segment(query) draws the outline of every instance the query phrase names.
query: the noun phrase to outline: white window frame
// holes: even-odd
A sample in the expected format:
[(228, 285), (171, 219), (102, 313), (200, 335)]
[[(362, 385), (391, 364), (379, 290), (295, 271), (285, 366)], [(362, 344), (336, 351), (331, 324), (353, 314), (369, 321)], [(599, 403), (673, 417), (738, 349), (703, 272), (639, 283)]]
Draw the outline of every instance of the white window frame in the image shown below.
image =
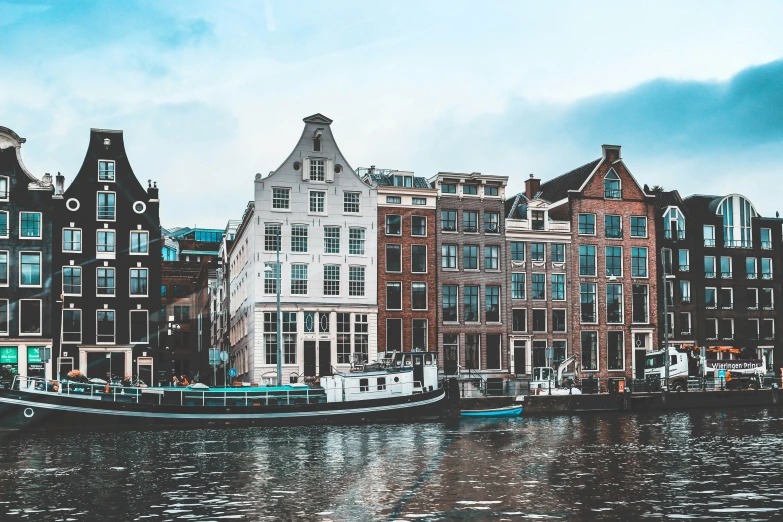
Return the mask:
[[(403, 286), (402, 281), (386, 281), (385, 290), (384, 288), (385, 293), (384, 297), (385, 299), (385, 311), (401, 311), (403, 308)], [(400, 308), (389, 308), (389, 304), (388, 293), (389, 285), (390, 283), (399, 285), (400, 291)]]
[[(149, 310), (131, 309), (129, 312), (129, 344), (149, 344), (150, 340), (149, 323)], [(145, 324), (146, 326), (146, 337), (147, 341), (133, 341), (132, 337), (133, 329), (132, 331), (133, 322), (132, 317), (134, 313), (144, 313), (146, 316)], [(115, 322), (116, 320), (116, 314), (115, 316)], [(96, 317), (97, 320), (97, 314)]]
[[(43, 324), (44, 320), (43, 315), (43, 299), (19, 299), (18, 304), (18, 332), (20, 337), (41, 337), (43, 334)], [(22, 332), (22, 303), (26, 301), (37, 301), (39, 305), (39, 333), (26, 333)]]
[[(64, 296), (82, 296), (83, 292), (84, 284), (83, 277), (84, 271), (83, 267), (79, 266), (71, 265), (66, 265), (62, 267), (61, 278), (61, 291)], [(65, 291), (65, 280), (64, 273), (65, 269), (78, 269), (80, 272), (80, 278), (81, 282), (79, 286), (79, 293), (70, 293)]]
[(608, 248), (620, 248), (620, 274), (613, 276), (619, 279), (622, 279), (624, 275), (624, 258), (623, 247), (619, 245), (613, 244), (606, 244), (605, 247), (604, 263), (605, 265), (605, 277), (609, 278), (613, 277), (607, 274), (608, 270), (606, 250)]
[(760, 331), (761, 323), (760, 318), (747, 318), (748, 322), (751, 323), (755, 323), (755, 330), (756, 336), (755, 338), (751, 336), (750, 339), (753, 340), (761, 340), (761, 329)]
[[(545, 272), (533, 272), (530, 279), (531, 287), (531, 294), (530, 301), (536, 300), (537, 301), (543, 300), (547, 300), (547, 278)], [(533, 276), (543, 276), (544, 294), (543, 298), (538, 298), (534, 297), (533, 290)]]
[[(761, 277), (759, 278), (766, 280), (772, 280), (774, 277), (774, 270), (772, 260), (772, 258), (761, 258)], [(768, 272), (769, 277), (765, 277), (764, 268), (764, 262), (766, 261), (768, 262), (770, 271)]]
[[(324, 187), (324, 189), (312, 189), (308, 190), (308, 215), (327, 215), (327, 202), (328, 198), (327, 191)], [(312, 207), (312, 198), (314, 193), (323, 194), (323, 211), (313, 210)]]
[(757, 288), (749, 287), (745, 289), (747, 290), (745, 291), (751, 291), (755, 292), (755, 307), (750, 307), (748, 302), (748, 309), (751, 310), (758, 310), (760, 305), (759, 298), (759, 289)]
[[(341, 255), (341, 239), (342, 241), (341, 227), (332, 225), (326, 225), (322, 227), (323, 231), (323, 255)], [(336, 238), (337, 251), (327, 252), (327, 240), (334, 241)], [(333, 231), (336, 230), (337, 232), (337, 237), (327, 237), (327, 230)]]
[[(98, 159), (98, 174), (97, 178), (98, 182), (102, 183), (107, 182), (116, 183), (116, 163), (114, 160), (110, 160)], [(112, 172), (112, 179), (101, 179), (101, 163), (105, 163), (112, 165), (111, 174)]]
[[(96, 259), (115, 259), (118, 247), (117, 238), (117, 233), (115, 229), (102, 228), (98, 228), (96, 231), (95, 241), (96, 249)], [(110, 252), (98, 252), (98, 246), (99, 245), (98, 238), (100, 233), (106, 233), (110, 232), (114, 234), (114, 251)]]
[[(141, 256), (145, 256), (149, 255), (150, 244), (149, 237), (149, 231), (143, 230), (131, 230), (129, 237), (129, 255)], [(146, 242), (147, 248), (147, 252), (134, 252), (133, 249), (134, 242), (133, 241), (134, 234), (139, 235), (146, 235), (147, 239)]]
[[(601, 362), (600, 352), (600, 338), (599, 331), (590, 329), (591, 330), (581, 330), (579, 333), (580, 337), (579, 339), (580, 351), (579, 362), (581, 371), (587, 373), (598, 373), (601, 368), (600, 360)], [(582, 360), (582, 344), (581, 337), (582, 333), (590, 333), (595, 334), (596, 344), (596, 369), (584, 369), (581, 364)]]
[[(623, 330), (613, 330), (611, 329), (606, 331), (607, 348), (606, 346), (607, 354), (607, 361), (606, 359), (607, 372), (625, 372), (626, 368), (625, 361), (626, 363), (626, 356), (625, 333)], [(622, 351), (621, 349), (622, 357), (622, 367), (618, 368), (610, 369), (608, 365), (609, 363), (609, 357), (608, 350), (609, 344), (608, 340), (611, 333), (618, 333), (621, 335), (622, 343)]]
[[(428, 311), (429, 307), (428, 298), (429, 286), (427, 282), (421, 281), (412, 281), (410, 286), (411, 296), (411, 311)], [(413, 287), (418, 284), (423, 284), (425, 292), (425, 308), (422, 309), (413, 307), (413, 301), (414, 303), (413, 294), (414, 296)]]
[[(771, 338), (765, 337), (764, 340), (774, 340), (776, 335), (775, 328), (775, 319), (773, 318), (762, 318), (762, 321), (765, 322), (770, 321), (772, 325), (771, 332), (772, 336)], [(760, 322), (760, 328), (763, 323)]]
[[(718, 277), (719, 268), (717, 265), (716, 256), (704, 256), (705, 266), (704, 265), (705, 278), (710, 279), (717, 279)], [(712, 259), (713, 268), (713, 272), (711, 273), (715, 274), (711, 276), (707, 275), (706, 264), (706, 260), (708, 259)]]
[[(390, 213), (392, 214), (384, 214), (384, 235), (391, 237), (402, 237), (402, 232), (403, 224), (402, 215), (398, 214)], [(394, 216), (400, 218), (400, 230), (398, 234), (388, 233), (388, 216)]]
[(0, 287), (9, 287), (11, 278), (10, 267), (11, 266), (10, 261), (10, 251), (6, 250), (0, 250), (0, 254), (5, 254), (6, 260), (6, 283), (0, 283)]
[[(410, 269), (412, 274), (428, 274), (428, 244), (411, 244), (411, 265)], [(425, 263), (424, 271), (420, 272), (414, 271), (413, 261), (414, 257), (413, 251), (415, 247), (424, 247)]]
[[(755, 279), (759, 279), (759, 273), (758, 258), (747, 256), (746, 259), (745, 271), (746, 273), (746, 279), (751, 280)], [(747, 260), (753, 260), (753, 273), (752, 275), (747, 272)]]
[[(96, 317), (95, 324), (96, 329), (95, 332), (96, 345), (116, 345), (117, 318), (117, 314), (116, 310), (112, 309), (100, 309), (100, 308), (96, 310), (95, 319)], [(109, 342), (103, 341), (98, 341), (98, 331), (99, 323), (97, 315), (101, 312), (114, 312), (113, 331), (113, 341)]]
[[(129, 278), (129, 298), (144, 298), (149, 296), (149, 286), (150, 288), (149, 279), (149, 269), (146, 267), (130, 267), (128, 272)], [(144, 294), (134, 294), (131, 290), (132, 280), (131, 271), (136, 270), (143, 271), (145, 274), (146, 284), (146, 288), (147, 292)]]
[[(414, 237), (428, 237), (428, 220), (427, 216), (413, 215), (411, 217), (411, 236)], [(414, 235), (413, 229), (414, 231), (413, 224), (413, 218), (419, 218), (424, 219), (424, 229), (425, 233), (423, 235), (415, 234)]]
[[(544, 333), (548, 332), (548, 328), (549, 326), (548, 322), (547, 309), (545, 308), (531, 308), (531, 333)], [(534, 316), (536, 311), (544, 311), (544, 330), (535, 330), (535, 323)]]
[[(385, 273), (399, 274), (403, 273), (403, 245), (396, 243), (386, 243), (384, 249), (384, 253)], [(400, 261), (399, 262), (400, 266), (400, 270), (394, 271), (389, 270), (388, 258), (389, 246), (398, 247)]]
[[(84, 237), (82, 228), (68, 227), (64, 227), (62, 230), (62, 242), (61, 246), (62, 252), (75, 253), (83, 253), (83, 239)], [(65, 231), (79, 232), (80, 240), (79, 239), (80, 249), (78, 250), (66, 250), (65, 245)]]
[[(733, 279), (733, 260), (732, 256), (720, 256), (720, 279)], [(722, 263), (723, 259), (729, 259), (729, 271), (727, 276), (725, 272), (724, 274)]]
[(0, 185), (4, 180), (6, 188), (5, 192), (0, 191), (0, 202), (6, 202), (10, 201), (10, 178), (7, 176), (0, 176)]
[[(362, 193), (354, 191), (344, 191), (343, 194), (344, 195), (343, 202), (343, 214), (348, 215), (362, 215)], [(357, 202), (358, 210), (355, 212), (350, 212), (345, 209), (347, 203), (346, 198), (349, 195), (353, 195), (357, 197)]]
[[(348, 255), (357, 256), (365, 256), (366, 229), (361, 227), (349, 227), (349, 231), (348, 242), (349, 240), (348, 249)], [(357, 242), (356, 244), (361, 244), (361, 253), (351, 253), (351, 241)], [(362, 239), (351, 238), (351, 232), (355, 230), (362, 232)]]
[[(117, 214), (117, 195), (116, 191), (111, 191), (104, 190), (96, 192), (96, 220), (102, 222), (116, 222)], [(112, 219), (106, 218), (100, 218), (98, 214), (99, 210), (100, 210), (99, 201), (100, 194), (114, 194), (114, 216)]]
[[(683, 272), (689, 272), (690, 270), (690, 260), (689, 249), (678, 249), (678, 271)], [(680, 259), (680, 254), (681, 252), (685, 252), (685, 256), (687, 264), (688, 265), (682, 265), (679, 263)], [(683, 267), (687, 267), (684, 270)]]
[[(760, 245), (761, 249), (766, 250), (772, 250), (772, 232), (771, 228), (760, 228)], [(764, 242), (763, 237), (763, 231), (767, 231), (768, 236), (769, 240)]]
[[(607, 324), (615, 325), (616, 324), (624, 324), (625, 314), (624, 306), (625, 304), (625, 298), (624, 285), (620, 282), (607, 282), (605, 289), (605, 297), (606, 319)], [(616, 285), (620, 286), (621, 291), (620, 296), (620, 321), (609, 321), (608, 308), (608, 285)]]
[[(705, 287), (705, 301), (703, 305), (706, 309), (717, 309), (718, 307), (718, 294), (717, 287)], [(706, 298), (706, 294), (708, 290), (712, 290), (714, 292), (713, 294), (715, 298), (714, 301), (715, 301), (715, 305), (714, 306), (710, 306)]]
[(734, 318), (721, 318), (719, 324), (719, 328), (723, 321), (728, 321), (731, 325), (731, 333), (730, 337), (724, 337), (722, 336), (720, 330), (718, 333), (718, 337), (723, 340), (734, 340), (735, 336), (735, 329)]
[[(590, 325), (599, 324), (598, 297), (598, 287), (597, 283), (589, 282), (580, 282), (579, 297), (579, 324), (586, 324)], [(594, 313), (595, 321), (582, 321), (581, 305), (582, 307), (581, 298), (581, 284), (591, 285), (595, 290), (593, 294), (595, 297), (593, 305), (594, 307)]]
[[(568, 313), (567, 308), (552, 308), (552, 318), (553, 316), (552, 324), (552, 333), (559, 334), (568, 332)], [(554, 317), (554, 311), (563, 311), (565, 314), (565, 320), (564, 322), (565, 326), (565, 330), (561, 330), (555, 331), (554, 328), (555, 324)]]
[[(691, 289), (691, 284), (689, 280), (681, 280), (679, 285), (680, 295), (680, 303), (684, 303), (687, 304), (691, 303), (692, 298)], [(687, 301), (684, 299), (683, 284), (687, 290)]]
[[(715, 227), (714, 225), (703, 225), (703, 231), (702, 233), (703, 237), (703, 241), (704, 247), (713, 248), (716, 246)], [(710, 229), (711, 231), (712, 238), (707, 238), (705, 234), (703, 233)], [(708, 240), (712, 242), (712, 244), (708, 244)]]
[[(711, 337), (704, 337), (708, 340), (718, 340), (720, 336), (718, 320), (717, 318), (707, 318), (705, 321), (705, 325), (707, 321), (712, 321), (714, 325), (715, 335), (715, 337), (709, 338)], [(705, 326), (705, 336), (707, 335), (707, 330)]]
[[(631, 277), (635, 279), (649, 279), (650, 273), (650, 266), (649, 268), (650, 260), (650, 248), (645, 246), (631, 247)], [(643, 276), (633, 275), (633, 248), (644, 249), (645, 253), (645, 274), (647, 274)]]
[[(361, 265), (348, 265), (348, 298), (364, 299), (366, 297), (367, 283), (367, 270), (365, 266)], [(361, 283), (361, 294), (351, 295), (351, 283)], [(360, 280), (355, 280), (351, 278), (352, 269), (361, 269), (362, 279)]]
[[(577, 230), (577, 234), (581, 236), (586, 236), (595, 237), (597, 234), (597, 228), (596, 213), (578, 213), (576, 226)], [(579, 230), (579, 217), (583, 215), (593, 215), (593, 229), (594, 229), (592, 234), (588, 233), (581, 233)]]
[[(328, 160), (325, 158), (321, 158), (315, 157), (313, 158), (307, 158), (307, 161), (305, 162), (306, 166), (309, 170), (307, 174), (308, 176), (308, 181), (315, 182), (321, 182), (325, 183), (327, 178), (327, 166)], [(320, 179), (313, 177), (313, 173), (317, 173), (318, 171), (317, 167), (319, 164), (322, 168), (322, 179)], [(321, 162), (318, 164), (315, 162)]]
[[(728, 289), (730, 296), (730, 306), (727, 307), (723, 302), (719, 303), (720, 308), (725, 310), (729, 310), (734, 308), (734, 291), (733, 287), (721, 287), (719, 291), (722, 292)], [(719, 298), (718, 301), (722, 300)], [(720, 296), (720, 292), (718, 295)]]
[(2, 238), (6, 239), (10, 237), (10, 215), (8, 211), (0, 211), (0, 214), (5, 214), (6, 218), (6, 220), (7, 228), (4, 230), (5, 234), (1, 233), (3, 232), (0, 228), (0, 238)]
[(0, 304), (5, 301), (6, 317), (6, 330), (4, 331), (0, 330), (0, 336), (9, 336), (10, 334), (11, 313), (10, 312), (10, 299), (0, 298)]
[[(44, 277), (43, 270), (43, 255), (41, 251), (25, 251), (23, 250), (18, 252), (18, 286), (25, 288), (42, 288), (42, 285)], [(39, 259), (38, 267), (39, 277), (39, 284), (34, 285), (22, 284), (22, 254), (37, 254)]]
[(774, 288), (770, 288), (762, 287), (762, 291), (767, 289), (771, 290), (770, 293), (770, 303), (769, 307), (761, 307), (765, 310), (774, 310), (775, 306), (774, 297)]
[[(61, 325), (60, 340), (61, 344), (78, 344), (82, 343), (83, 337), (83, 310), (79, 308), (63, 308), (61, 314)], [(64, 341), (64, 316), (66, 311), (79, 311), (79, 337), (78, 341)], [(72, 334), (76, 332), (68, 332)]]
[(691, 312), (681, 312), (680, 314), (681, 318), (687, 316), (688, 318), (688, 329), (687, 331), (682, 329), (682, 323), (681, 326), (680, 330), (680, 335), (691, 335), (693, 330), (692, 320), (692, 316)]
[[(301, 296), (305, 296), (309, 295), (309, 265), (305, 263), (291, 263), (291, 295)], [(301, 267), (305, 267), (305, 278), (294, 278), (294, 267)], [(305, 288), (305, 292), (294, 292), (294, 281), (304, 281)]]
[[(270, 200), (270, 210), (273, 212), (291, 212), (291, 187), (272, 187), (272, 194)], [(279, 208), (275, 207), (275, 190), (281, 190), (287, 192), (286, 206)]]
[[(116, 267), (100, 266), (96, 268), (96, 280), (95, 278), (96, 286), (96, 296), (100, 298), (105, 297), (115, 297), (117, 289), (117, 271)], [(98, 281), (99, 277), (97, 273), (100, 269), (106, 270), (110, 270), (114, 271), (114, 292), (110, 294), (102, 294), (98, 293)], [(116, 315), (115, 320), (116, 322)]]
[[(33, 211), (25, 210), (20, 210), (19, 213), (18, 224), (19, 236), (18, 236), (20, 240), (41, 240), (42, 238), (44, 224), (43, 219), (42, 213)], [(22, 216), (25, 214), (37, 214), (39, 217), (39, 236), (22, 236)]]

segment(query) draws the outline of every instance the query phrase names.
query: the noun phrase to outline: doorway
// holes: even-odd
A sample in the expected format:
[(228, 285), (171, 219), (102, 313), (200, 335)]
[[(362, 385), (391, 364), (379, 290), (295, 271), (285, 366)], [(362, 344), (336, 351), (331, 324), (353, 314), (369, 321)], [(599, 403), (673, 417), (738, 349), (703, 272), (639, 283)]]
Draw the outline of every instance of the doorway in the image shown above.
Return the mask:
[(526, 357), (526, 341), (520, 340), (514, 340), (513, 344), (514, 348), (514, 369), (515, 375), (522, 375), (526, 374), (526, 363), (525, 365)]
[(424, 356), (423, 354), (413, 354), (413, 373), (414, 387), (417, 382), (423, 389), (424, 383), (424, 368), (423, 364)]
[(635, 349), (635, 373), (634, 377), (637, 379), (644, 379), (644, 375), (646, 358), (646, 350)]
[(316, 374), (316, 345), (315, 341), (304, 341), (304, 376), (310, 377), (314, 377)]
[(332, 375), (331, 364), (331, 345), (330, 341), (319, 341), (319, 376), (325, 376)]

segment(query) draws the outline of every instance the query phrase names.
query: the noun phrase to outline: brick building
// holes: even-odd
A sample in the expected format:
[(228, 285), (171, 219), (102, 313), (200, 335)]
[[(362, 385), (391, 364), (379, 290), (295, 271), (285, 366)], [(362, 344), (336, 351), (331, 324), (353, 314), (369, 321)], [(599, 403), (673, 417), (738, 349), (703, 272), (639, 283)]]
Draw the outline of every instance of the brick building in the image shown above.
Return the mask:
[(436, 249), (438, 273), (438, 344), (442, 347), (441, 364), (445, 374), (480, 372), (485, 377), (495, 374), (508, 374), (508, 349), (502, 345), (507, 330), (503, 291), (506, 284), (505, 263), (507, 259), (503, 231), (505, 188), (509, 177), (484, 175), (478, 173), (466, 174), (441, 172), (429, 180), (438, 193)]
[(378, 190), (378, 351), (401, 351), (437, 349), (437, 272), (435, 268), (436, 252), (436, 192), (423, 177), (415, 177), (411, 172), (371, 169), (358, 169), (359, 174), (366, 177)]
[(577, 376), (598, 378), (603, 390), (610, 379), (629, 379), (644, 366), (644, 352), (657, 346), (657, 292), (658, 272), (656, 260), (655, 197), (646, 193), (633, 177), (621, 159), (619, 146), (603, 145), (601, 158), (542, 184), (538, 196), (550, 203), (548, 214), (551, 219), (571, 221), (571, 247), (565, 258), (570, 266), (569, 330), (573, 333), (573, 351), (579, 355)]

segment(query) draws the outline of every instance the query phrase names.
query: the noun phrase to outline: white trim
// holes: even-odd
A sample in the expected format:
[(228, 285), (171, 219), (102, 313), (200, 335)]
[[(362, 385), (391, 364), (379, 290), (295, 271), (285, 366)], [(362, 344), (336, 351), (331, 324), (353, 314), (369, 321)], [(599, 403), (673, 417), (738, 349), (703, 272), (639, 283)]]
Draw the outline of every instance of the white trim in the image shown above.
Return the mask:
[[(149, 310), (131, 309), (129, 311), (129, 344), (150, 344), (149, 325)], [(134, 313), (144, 313), (146, 318), (145, 322), (146, 328), (146, 341), (133, 341), (132, 337), (133, 329), (132, 331), (133, 323), (132, 317)]]
[[(385, 311), (402, 311), (403, 307), (403, 288), (402, 281), (386, 281), (385, 290)], [(389, 283), (398, 284), (400, 289), (400, 308), (389, 308), (389, 304), (388, 293)]]
[[(136, 229), (138, 230), (131, 230), (129, 237), (129, 255), (140, 256), (145, 256), (149, 255), (149, 248), (150, 244), (149, 237), (149, 231)], [(147, 252), (133, 252), (133, 238), (134, 234), (147, 236), (146, 247), (147, 245)]]
[[(21, 337), (39, 337), (43, 335), (43, 314), (42, 299), (19, 299), (18, 317), (18, 321), (19, 335)], [(35, 333), (22, 333), (22, 303), (26, 301), (37, 301), (39, 305), (39, 332)]]
[[(419, 281), (411, 281), (410, 292), (411, 290), (411, 311), (415, 311), (420, 312), (428, 311), (428, 292), (429, 290), (427, 282)], [(414, 308), (414, 301), (413, 297), (414, 297), (413, 285), (417, 284), (423, 284), (425, 291), (425, 308), (422, 309)]]
[[(649, 221), (647, 216), (637, 215), (630, 215), (629, 218), (629, 238), (638, 238), (640, 239), (649, 237)], [(640, 218), (644, 219), (645, 223), (645, 236), (633, 235), (632, 231), (633, 227), (632, 222), (633, 218)]]
[(11, 278), (10, 273), (10, 251), (6, 250), (0, 250), (0, 255), (5, 254), (6, 260), (5, 267), (6, 273), (6, 283), (0, 283), (0, 287), (9, 287)]
[[(80, 203), (78, 199), (74, 198), (69, 198), (66, 202), (66, 208), (70, 211), (75, 211), (79, 210), (80, 206)], [(75, 208), (71, 208), (71, 202), (75, 202), (76, 205)]]
[[(97, 309), (95, 316), (95, 333), (96, 345), (116, 345), (117, 315), (116, 310), (112, 309)], [(113, 312), (113, 319), (112, 323), (113, 327), (113, 332), (112, 336), (113, 340), (109, 342), (103, 341), (98, 341), (98, 326), (99, 328), (98, 314), (102, 312)], [(85, 351), (84, 347), (80, 347), (80, 351), (84, 352)]]
[[(83, 310), (80, 308), (63, 308), (61, 312), (61, 319), (60, 338), (61, 346), (64, 344), (81, 344), (83, 339)], [(65, 311), (79, 311), (79, 337), (78, 341), (64, 341), (64, 315)], [(73, 331), (68, 333), (74, 333)]]
[[(98, 228), (96, 231), (95, 241), (96, 249), (96, 259), (115, 259), (117, 251), (117, 236), (116, 229)], [(99, 251), (98, 248), (100, 243), (98, 238), (100, 233), (109, 233), (113, 234), (114, 241), (113, 245), (114, 251)]]
[(5, 175), (1, 176), (0, 177), (0, 182), (5, 179), (6, 190), (4, 198), (1, 191), (0, 193), (0, 202), (6, 202), (10, 201), (10, 180), (9, 176), (3, 176)]
[[(71, 265), (63, 265), (61, 273), (61, 291), (64, 296), (72, 296), (81, 297), (83, 292), (83, 269), (81, 266)], [(79, 286), (80, 292), (78, 293), (65, 292), (65, 279), (64, 272), (66, 268), (79, 271), (80, 284)]]
[[(96, 267), (96, 280), (95, 278), (96, 286), (96, 297), (103, 298), (111, 297), (115, 297), (116, 295), (117, 282), (116, 277), (117, 273), (116, 271), (116, 267), (102, 266), (98, 266), (100, 267)], [(98, 293), (98, 279), (99, 277), (97, 272), (102, 269), (105, 270), (111, 270), (113, 273), (114, 286), (113, 289), (114, 291), (110, 294), (102, 294)]]
[[(548, 332), (548, 326), (549, 328), (547, 313), (547, 308), (532, 308), (531, 311), (532, 311), (531, 316), (531, 321), (532, 333), (536, 334), (537, 333), (544, 333)], [(535, 323), (534, 316), (536, 311), (544, 311), (544, 330), (535, 330)]]
[[(112, 182), (112, 183), (116, 182), (116, 163), (114, 160), (110, 160), (98, 159), (98, 171), (97, 180), (99, 183)], [(101, 162), (106, 162), (107, 164), (111, 164), (113, 167), (111, 171), (112, 175), (112, 179), (101, 179)]]
[[(42, 212), (38, 212), (26, 210), (19, 210), (19, 235), (19, 239), (24, 240), (38, 240), (42, 239), (43, 229), (44, 226)], [(37, 214), (39, 218), (38, 222), (39, 226), (39, 236), (23, 236), (22, 233), (23, 228), (22, 225), (22, 216), (25, 214)]]
[(10, 324), (11, 320), (10, 315), (10, 299), (0, 298), (0, 305), (5, 300), (6, 320), (6, 330), (4, 331), (0, 330), (0, 336), (10, 336)]
[[(398, 274), (403, 273), (403, 253), (402, 244), (394, 243), (386, 243), (384, 246), (385, 273)], [(389, 250), (388, 246), (395, 246), (399, 247), (399, 260), (400, 270), (394, 271), (389, 270), (388, 255)]]
[[(81, 228), (69, 227), (63, 227), (61, 237), (62, 238), (61, 245), (61, 251), (64, 253), (83, 253), (83, 231)], [(79, 233), (79, 245), (82, 247), (78, 250), (65, 250), (65, 241), (64, 237), (66, 231), (76, 232), (77, 230)], [(70, 242), (73, 243), (73, 241)]]
[[(18, 274), (18, 286), (25, 288), (42, 288), (43, 277), (43, 260), (41, 251), (30, 251), (20, 250), (18, 254), (18, 268), (19, 266)], [(39, 260), (38, 264), (39, 284), (22, 284), (22, 254), (37, 254)]]
[[(626, 369), (625, 352), (626, 348), (624, 330), (614, 330), (610, 329), (606, 331), (607, 349), (607, 372), (624, 372)], [(622, 368), (609, 368), (609, 355), (608, 351), (609, 347), (609, 335), (612, 333), (619, 333), (621, 336), (621, 344), (622, 364)]]
[[(411, 274), (428, 274), (428, 244), (410, 244), (411, 250)], [(422, 246), (425, 248), (425, 255), (424, 259), (425, 259), (424, 271), (422, 272), (414, 271), (413, 263), (414, 255), (414, 247), (419, 247)]]
[[(138, 266), (134, 267), (129, 267), (129, 298), (144, 298), (149, 297), (149, 269), (146, 267), (141, 267)], [(146, 284), (146, 288), (147, 292), (144, 294), (133, 294), (131, 288), (133, 279), (131, 274), (133, 270), (143, 271), (145, 275)]]
[[(117, 195), (116, 191), (103, 190), (101, 191), (96, 191), (96, 221), (107, 222), (116, 222), (117, 214)], [(98, 218), (98, 212), (100, 208), (99, 203), (99, 196), (102, 194), (114, 194), (114, 216), (112, 219), (106, 218)]]
[[(328, 214), (328, 200), (327, 187), (315, 189), (308, 189), (308, 195), (307, 206), (308, 210), (307, 214), (309, 215), (324, 216)], [(313, 193), (318, 193), (323, 194), (323, 211), (312, 211), (312, 197)]]
[[(424, 238), (428, 237), (428, 216), (414, 215), (410, 215), (411, 221), (411, 237)], [(413, 218), (420, 218), (424, 219), (424, 228), (425, 232), (424, 235), (413, 234), (414, 227), (413, 229)]]
[(10, 237), (10, 215), (8, 211), (0, 211), (0, 214), (5, 214), (6, 216), (6, 224), (7, 228), (5, 230), (5, 235), (0, 234), (0, 238), (6, 239)]

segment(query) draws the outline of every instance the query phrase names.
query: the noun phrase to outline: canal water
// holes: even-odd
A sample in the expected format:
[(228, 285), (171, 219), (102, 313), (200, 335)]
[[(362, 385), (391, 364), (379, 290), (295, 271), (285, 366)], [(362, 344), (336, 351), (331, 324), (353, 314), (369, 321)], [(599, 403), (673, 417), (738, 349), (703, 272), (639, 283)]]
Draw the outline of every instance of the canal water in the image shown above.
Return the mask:
[(601, 414), (570, 417), (456, 421), (452, 424), (428, 423), (343, 427), (208, 430), (104, 433), (0, 433), (0, 521), (31, 520), (116, 521), (301, 520), (603, 520), (684, 519), (719, 520), (783, 520), (783, 416), (776, 410), (759, 409), (655, 414)]

